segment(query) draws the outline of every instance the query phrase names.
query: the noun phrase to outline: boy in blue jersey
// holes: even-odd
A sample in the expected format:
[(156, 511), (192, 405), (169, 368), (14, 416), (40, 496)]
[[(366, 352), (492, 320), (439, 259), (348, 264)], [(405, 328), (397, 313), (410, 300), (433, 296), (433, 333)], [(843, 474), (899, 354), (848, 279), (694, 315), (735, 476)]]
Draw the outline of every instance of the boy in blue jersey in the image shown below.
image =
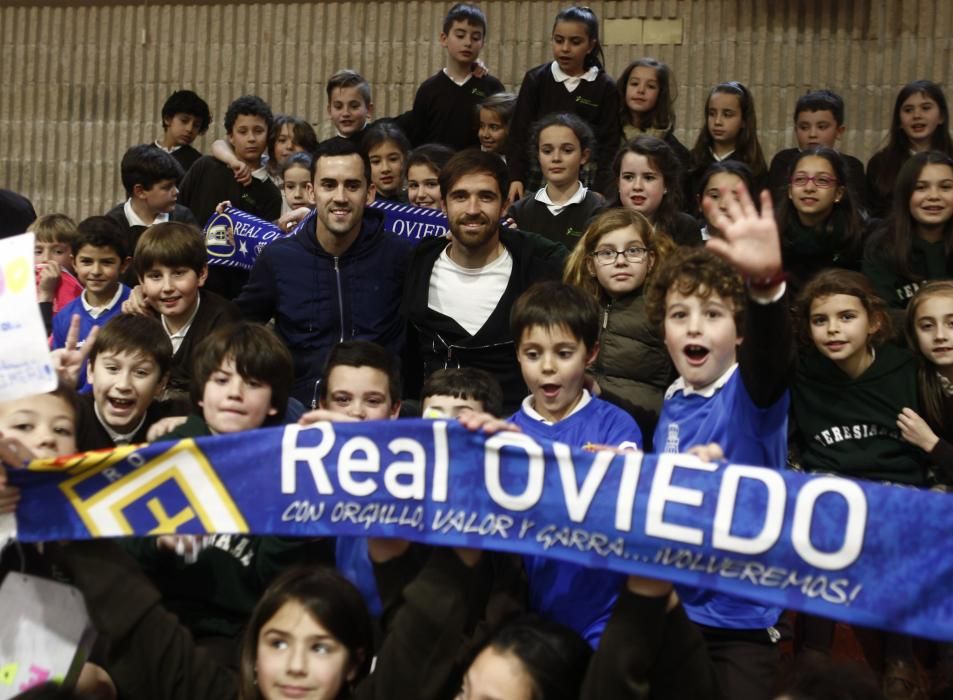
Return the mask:
[[(607, 402), (592, 396), (584, 387), (586, 370), (598, 354), (599, 308), (595, 299), (573, 287), (557, 282), (542, 282), (533, 286), (518, 298), (512, 309), (510, 325), (523, 378), (531, 392), (510, 420), (532, 438), (561, 442), (576, 447), (610, 446), (623, 449), (640, 449), (642, 435), (638, 425), (627, 413)], [(573, 628), (592, 645), (596, 647), (626, 576), (536, 556), (526, 556), (524, 560), (529, 582), (530, 604), (534, 611)]]
[[(118, 223), (114, 219), (104, 216), (94, 216), (81, 221), (77, 227), (78, 233), (72, 244), (74, 267), (78, 278), (85, 290), (75, 299), (66, 305), (52, 318), (51, 350), (65, 347), (73, 314), (80, 317), (77, 349), (83, 345), (94, 326), (100, 326), (121, 312), (122, 303), (128, 298), (130, 290), (119, 280), (130, 262), (125, 234)], [(88, 390), (86, 364), (84, 363), (77, 381), (77, 390), (81, 392)]]
[[(706, 249), (683, 249), (664, 262), (646, 299), (649, 316), (662, 325), (665, 343), (680, 376), (667, 391), (654, 437), (657, 451), (683, 452), (696, 446), (717, 442), (730, 462), (780, 469), (785, 463), (789, 396), (787, 391), (794, 358), (792, 334), (785, 306), (780, 301), (784, 294), (779, 237), (768, 192), (762, 193), (760, 215), (743, 187), (725, 213), (706, 209), (726, 238), (709, 240)], [(687, 615), (700, 627), (718, 676), (721, 697), (744, 700), (770, 697), (779, 663), (777, 622), (782, 610), (720, 593), (676, 586)]]

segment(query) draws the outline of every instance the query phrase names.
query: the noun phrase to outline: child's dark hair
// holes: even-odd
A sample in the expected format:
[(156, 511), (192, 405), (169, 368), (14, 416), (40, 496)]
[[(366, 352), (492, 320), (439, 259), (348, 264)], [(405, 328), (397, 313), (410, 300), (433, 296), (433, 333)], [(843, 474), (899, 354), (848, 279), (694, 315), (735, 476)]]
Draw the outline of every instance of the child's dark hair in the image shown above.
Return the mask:
[(208, 104), (197, 94), (191, 90), (180, 90), (172, 93), (166, 100), (161, 109), (161, 116), (164, 128), (168, 128), (169, 124), (176, 114), (188, 114), (199, 119), (199, 134), (205, 133), (211, 124), (211, 116)]
[(78, 234), (77, 225), (68, 215), (60, 213), (54, 213), (41, 216), (27, 227), (27, 231), (34, 233), (37, 243), (61, 243), (69, 245), (72, 250), (72, 243)]
[(599, 36), (599, 22), (593, 10), (585, 6), (570, 6), (560, 11), (557, 15), (553, 27), (553, 31), (558, 22), (576, 22), (584, 25), (590, 40), (594, 42), (593, 50), (585, 58), (583, 66), (587, 69), (596, 66), (601, 69), (605, 66), (605, 61), (601, 42)]
[(405, 176), (411, 167), (417, 165), (424, 165), (439, 175), (442, 169), (454, 154), (453, 150), (446, 146), (441, 144), (424, 144), (412, 150), (406, 157), (405, 170)]
[(352, 87), (356, 87), (364, 101), (366, 107), (372, 104), (370, 84), (361, 74), (354, 70), (350, 69), (342, 69), (333, 74), (328, 80), (326, 87), (327, 98), (330, 101), (334, 89)]
[[(291, 125), (293, 143), (299, 147), (305, 152), (313, 156), (318, 151), (318, 138), (312, 126), (306, 120), (293, 116), (280, 114), (275, 116), (269, 132), (267, 151), (271, 162), (275, 160), (275, 145), (284, 125)], [(276, 162), (276, 167), (280, 168), (281, 164)]]
[(340, 574), (331, 568), (314, 566), (293, 568), (286, 571), (273, 581), (257, 603), (245, 629), (240, 659), (240, 700), (258, 700), (262, 697), (257, 684), (257, 652), (262, 628), (288, 603), (297, 603), (338, 642), (346, 649), (348, 657), (347, 672), (354, 671), (353, 682), (358, 682), (368, 675), (373, 654), (373, 626), (366, 606), (358, 589)]
[(904, 86), (899, 92), (894, 103), (887, 145), (882, 150), (885, 156), (874, 188), (881, 194), (889, 196), (898, 171), (909, 156), (911, 145), (901, 125), (901, 113), (904, 102), (913, 95), (924, 94), (936, 103), (943, 119), (931, 136), (931, 149), (953, 155), (953, 143), (949, 134), (950, 116), (947, 101), (940, 85), (928, 80), (916, 80)]
[[(912, 245), (917, 235), (917, 224), (910, 211), (910, 201), (923, 170), (929, 165), (946, 165), (953, 169), (953, 157), (944, 152), (933, 150), (916, 154), (907, 159), (896, 176), (896, 180), (890, 213), (882, 228), (885, 259), (895, 273), (904, 278), (917, 282), (922, 281), (923, 277), (915, 272), (912, 265)], [(953, 217), (945, 223), (943, 233), (944, 251), (949, 262), (953, 253)]]
[(674, 290), (685, 296), (694, 295), (706, 299), (714, 292), (731, 306), (737, 334), (741, 335), (744, 324), (747, 296), (745, 285), (740, 275), (728, 263), (705, 248), (680, 247), (663, 262), (646, 292), (646, 313), (652, 322), (663, 328), (666, 311), (666, 299), (669, 292)]
[(530, 142), (533, 156), (536, 157), (538, 153), (540, 135), (544, 129), (555, 126), (560, 126), (570, 129), (574, 134), (579, 142), (581, 151), (588, 151), (592, 154), (596, 146), (596, 139), (592, 127), (583, 119), (574, 113), (562, 112), (555, 112), (547, 115), (536, 121), (531, 128)]
[(184, 173), (178, 161), (168, 153), (150, 144), (141, 144), (129, 148), (124, 154), (120, 164), (121, 180), (127, 196), (132, 196), (135, 185), (139, 185), (148, 190), (161, 181), (172, 179), (178, 182), (183, 177)]
[[(650, 57), (643, 57), (631, 62), (624, 70), (617, 81), (617, 87), (620, 99), (620, 117), (623, 124), (630, 124), (641, 129), (656, 129), (668, 132), (674, 129), (676, 124), (676, 115), (674, 109), (674, 102), (676, 98), (675, 83), (671, 68), (667, 64)], [(628, 82), (633, 71), (639, 67), (647, 67), (655, 71), (659, 91), (656, 104), (650, 113), (643, 115), (631, 112), (626, 104), (626, 94)]]
[(507, 166), (504, 160), (497, 154), (484, 152), (477, 148), (469, 148), (455, 154), (440, 171), (439, 178), (441, 197), (445, 200), (454, 185), (464, 176), (476, 173), (484, 173), (494, 177), (500, 189), (501, 197), (506, 197), (509, 186), (509, 176)]
[(300, 167), (309, 171), (312, 181), (315, 173), (315, 159), (308, 153), (299, 152), (291, 154), (281, 165), (280, 172), (283, 179), (286, 171), (295, 167)]
[[(628, 153), (644, 156), (652, 167), (661, 174), (666, 191), (655, 214), (655, 224), (664, 232), (672, 237), (676, 227), (676, 220), (681, 204), (681, 189), (682, 166), (678, 157), (670, 146), (664, 141), (653, 136), (641, 135), (625, 143), (616, 154), (612, 167), (617, 182), (622, 177), (622, 162)], [(617, 201), (618, 207), (623, 205)]]
[(421, 404), (429, 397), (440, 395), (481, 402), (485, 412), (495, 416), (502, 415), (503, 394), (499, 381), (491, 374), (481, 369), (469, 367), (444, 368), (433, 372), (424, 382), (421, 395)]
[(122, 262), (129, 255), (127, 238), (119, 223), (113, 218), (105, 216), (92, 216), (81, 221), (77, 226), (77, 234), (72, 243), (72, 250), (74, 255), (78, 254), (81, 248), (85, 246), (113, 248)]
[(893, 332), (890, 315), (884, 302), (864, 275), (856, 271), (841, 269), (828, 269), (816, 274), (802, 289), (796, 301), (795, 310), (799, 340), (803, 345), (814, 346), (814, 341), (811, 335), (811, 305), (816, 299), (834, 295), (845, 295), (855, 297), (859, 300), (867, 313), (870, 325), (878, 324), (878, 328), (870, 337), (870, 341), (877, 346), (891, 339)]
[(255, 95), (246, 95), (238, 98), (229, 104), (224, 119), (224, 126), (227, 133), (231, 134), (234, 125), (238, 117), (243, 115), (247, 115), (259, 117), (263, 119), (265, 123), (266, 131), (270, 132), (274, 119), (273, 114), (268, 104), (261, 98)]
[(145, 230), (138, 240), (134, 254), (134, 265), (136, 273), (141, 281), (147, 272), (157, 265), (172, 267), (187, 267), (200, 275), (207, 265), (207, 251), (204, 239), (200, 231), (192, 225), (173, 221), (168, 221), (151, 226)]
[[(735, 175), (741, 179), (749, 193), (753, 193), (755, 186), (755, 180), (754, 175), (750, 167), (745, 163), (732, 159), (728, 159), (711, 164), (705, 171), (699, 181), (698, 190), (695, 194), (697, 199), (700, 201), (706, 191), (709, 180), (716, 175), (722, 173), (727, 173)], [(753, 197), (752, 200), (757, 208), (759, 201), (757, 197)]]
[(365, 183), (369, 185), (371, 180), (371, 168), (369, 158), (366, 151), (355, 144), (348, 138), (340, 137), (333, 137), (326, 140), (321, 143), (317, 154), (314, 160), (314, 166), (316, 171), (318, 163), (322, 157), (331, 157), (357, 155), (360, 158), (363, 164)]
[(796, 103), (793, 117), (796, 125), (800, 113), (807, 112), (830, 111), (837, 125), (843, 125), (845, 117), (845, 105), (842, 97), (827, 88), (810, 91), (799, 97)]
[[(844, 159), (836, 150), (821, 146), (814, 146), (802, 150), (792, 164), (787, 176), (788, 186), (801, 161), (808, 157), (818, 157), (828, 162), (837, 181), (837, 187), (843, 188), (843, 197), (833, 204), (831, 214), (828, 218), (824, 230), (830, 233), (834, 224), (833, 218), (834, 214), (839, 214), (844, 226), (844, 236), (845, 252), (850, 251), (856, 258), (862, 254), (863, 238), (866, 227), (855, 203), (856, 195), (851, 188)], [(797, 211), (789, 197), (785, 196), (781, 199), (777, 212), (778, 227), (783, 237), (787, 234), (789, 224), (797, 215)]]
[(499, 653), (515, 657), (530, 680), (531, 688), (530, 700), (576, 700), (579, 696), (584, 678), (592, 655), (592, 649), (575, 631), (556, 622), (533, 615), (525, 615), (506, 623), (479, 648), (473, 659), (488, 648)]
[(485, 15), (481, 9), (474, 5), (466, 3), (457, 3), (450, 8), (443, 22), (442, 29), (443, 34), (449, 34), (450, 30), (455, 22), (463, 22), (470, 25), (479, 26), (482, 30), (485, 39), (487, 32), (487, 24)]
[(742, 126), (736, 139), (733, 158), (741, 161), (748, 165), (756, 177), (761, 177), (766, 173), (767, 169), (757, 133), (757, 124), (754, 100), (748, 88), (736, 80), (716, 85), (709, 93), (704, 105), (704, 119), (702, 128), (691, 152), (692, 167), (697, 168), (708, 162), (714, 141), (709, 131), (707, 122), (709, 105), (712, 97), (718, 93), (734, 95), (738, 98), (742, 115)]
[(277, 411), (265, 424), (279, 424), (283, 421), (287, 406), (294, 373), (292, 356), (282, 341), (269, 329), (257, 323), (243, 321), (228, 324), (215, 329), (197, 345), (193, 359), (193, 369), (189, 395), (193, 404), (199, 411), (205, 387), (213, 373), (217, 371), (227, 359), (231, 359), (239, 375), (246, 379), (257, 380), (271, 387), (271, 407)]
[[(953, 280), (932, 280), (922, 284), (909, 302), (906, 310), (905, 333), (910, 348), (918, 358), (918, 381), (923, 417), (930, 426), (937, 434), (948, 435), (953, 431), (953, 415), (947, 415), (945, 408), (945, 394), (936, 367), (931, 364), (922, 351), (917, 336), (917, 313), (921, 304), (929, 298), (945, 297), (953, 303)], [(944, 319), (936, 319), (936, 323), (945, 323)]]
[(398, 360), (389, 352), (379, 344), (363, 340), (350, 340), (338, 344), (331, 351), (326, 362), (320, 386), (319, 396), (321, 404), (326, 404), (328, 397), (328, 380), (333, 369), (338, 366), (359, 367), (370, 367), (386, 374), (388, 378), (388, 391), (391, 402), (395, 405), (399, 402), (401, 393), (401, 379)]
[(140, 354), (152, 357), (159, 370), (161, 376), (165, 376), (170, 369), (173, 353), (171, 342), (161, 323), (153, 317), (137, 314), (119, 314), (108, 321), (100, 330), (89, 353), (89, 366), (93, 366), (98, 355), (108, 352), (117, 353)]
[(594, 297), (575, 287), (556, 281), (537, 282), (519, 296), (512, 308), (510, 316), (510, 331), (514, 342), (518, 346), (525, 331), (535, 326), (546, 328), (564, 326), (578, 339), (583, 342), (588, 352), (595, 348), (599, 338), (599, 325), (600, 308)]
[(410, 141), (401, 129), (394, 122), (381, 120), (370, 125), (365, 131), (361, 141), (361, 149), (368, 154), (375, 148), (387, 142), (392, 142), (399, 148), (405, 161), (411, 147)]

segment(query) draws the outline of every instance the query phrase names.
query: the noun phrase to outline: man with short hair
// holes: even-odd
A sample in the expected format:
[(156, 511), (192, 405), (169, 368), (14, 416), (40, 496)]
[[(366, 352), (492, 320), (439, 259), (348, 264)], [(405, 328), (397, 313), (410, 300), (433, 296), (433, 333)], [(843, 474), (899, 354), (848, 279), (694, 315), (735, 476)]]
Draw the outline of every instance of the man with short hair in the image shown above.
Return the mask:
[(563, 246), (533, 234), (501, 228), (499, 223), (506, 206), (504, 197), (509, 185), (506, 165), (498, 155), (470, 148), (455, 155), (440, 172), (439, 180), (452, 239), (434, 238), (423, 241), (415, 249), (405, 284), (402, 311), (408, 322), (408, 343), (407, 364), (415, 360), (418, 365), (404, 368), (409, 381), (404, 396), (418, 395), (421, 381), (435, 370), (448, 367), (474, 367), (488, 371), (498, 379), (504, 390), (504, 414), (514, 411), (527, 393), (516, 358), (515, 346), (509, 330), (510, 307), (519, 295), (533, 283), (542, 279), (559, 279), (567, 251)]
[(411, 249), (405, 240), (384, 231), (384, 216), (380, 211), (364, 208), (371, 179), (368, 158), (346, 139), (334, 139), (324, 143), (315, 163), (314, 190), (317, 207), (294, 236), (268, 244), (259, 254), (248, 281), (235, 302), (245, 318), (264, 322), (274, 317), (276, 333), (285, 341), (294, 358), (295, 376), (292, 395), (307, 406), (316, 407), (317, 385), (329, 351), (339, 342), (355, 339), (374, 341), (398, 356), (403, 346), (403, 325), (399, 313), (404, 275)]

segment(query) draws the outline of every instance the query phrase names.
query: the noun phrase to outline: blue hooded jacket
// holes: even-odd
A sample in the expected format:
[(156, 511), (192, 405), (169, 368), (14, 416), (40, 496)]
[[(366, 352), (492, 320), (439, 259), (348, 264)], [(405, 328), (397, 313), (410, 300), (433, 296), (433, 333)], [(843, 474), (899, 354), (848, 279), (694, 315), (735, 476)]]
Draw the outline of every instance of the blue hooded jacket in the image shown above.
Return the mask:
[(316, 240), (316, 216), (311, 213), (292, 236), (268, 244), (258, 256), (247, 283), (234, 302), (244, 318), (262, 322), (275, 318), (275, 329), (293, 355), (295, 376), (291, 395), (309, 407), (316, 398), (316, 382), (320, 378), (329, 351), (341, 341), (359, 339), (379, 343), (396, 356), (401, 354), (405, 328), (399, 313), (406, 267), (411, 253), (410, 243), (384, 230), (384, 213), (365, 208), (360, 232), (350, 248), (339, 258), (328, 254)]

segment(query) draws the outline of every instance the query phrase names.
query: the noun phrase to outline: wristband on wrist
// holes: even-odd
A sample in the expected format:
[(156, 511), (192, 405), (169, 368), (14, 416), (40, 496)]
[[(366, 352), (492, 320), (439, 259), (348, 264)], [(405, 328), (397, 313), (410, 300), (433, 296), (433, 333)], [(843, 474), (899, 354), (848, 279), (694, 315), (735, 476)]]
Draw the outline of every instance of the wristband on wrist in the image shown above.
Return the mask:
[(749, 289), (756, 292), (769, 290), (786, 281), (789, 276), (782, 270), (769, 277), (757, 278), (746, 278), (746, 284)]

